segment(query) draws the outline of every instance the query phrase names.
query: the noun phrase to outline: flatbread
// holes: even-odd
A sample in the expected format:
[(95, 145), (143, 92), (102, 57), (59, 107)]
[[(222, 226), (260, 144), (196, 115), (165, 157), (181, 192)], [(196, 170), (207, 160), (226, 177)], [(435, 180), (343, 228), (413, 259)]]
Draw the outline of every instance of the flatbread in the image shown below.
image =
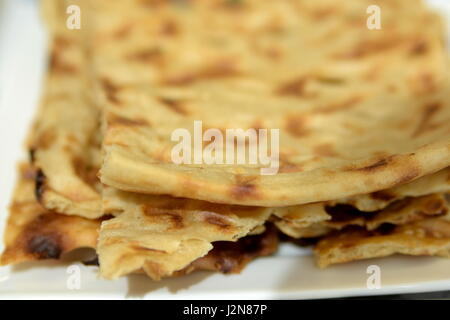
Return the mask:
[[(4, 237), (5, 243), (5, 249), (0, 258), (0, 265), (10, 265), (39, 260), (50, 259), (60, 259), (65, 255), (77, 249), (86, 248), (95, 249), (101, 222), (100, 218), (95, 220), (51, 212), (42, 207), (34, 198), (34, 187), (36, 170), (27, 164), (21, 164), (19, 173), (20, 179), (15, 189), (13, 202), (10, 207), (10, 213)], [(276, 251), (278, 244), (278, 236), (276, 230), (272, 227), (258, 235), (250, 236), (241, 239), (236, 242), (220, 242), (214, 243), (214, 247), (208, 255), (194, 261), (185, 268), (174, 275), (178, 276), (187, 274), (197, 270), (205, 270), (226, 273), (238, 273), (252, 260), (258, 257), (269, 255)]]
[(68, 215), (75, 215), (93, 219), (98, 218), (101, 214), (101, 207), (100, 184), (96, 175), (101, 162), (100, 151), (100, 142), (98, 133), (99, 123), (99, 110), (89, 101), (88, 96), (86, 70), (87, 66), (81, 32), (75, 29), (71, 30), (67, 29), (60, 16), (66, 17), (65, 8), (62, 1), (44, 1), (44, 12), (52, 39), (48, 73), (44, 85), (44, 91), (40, 107), (27, 143), (33, 164), (38, 170), (36, 188), (36, 195), (40, 203), (49, 210), (53, 210)]
[[(406, 224), (429, 217), (436, 217), (446, 215), (448, 205), (444, 194), (434, 194), (413, 198), (405, 198), (394, 203), (381, 210), (373, 212), (362, 212), (351, 206), (347, 205), (343, 205), (329, 206), (325, 203), (321, 203), (299, 206), (297, 210), (291, 210), (291, 213), (287, 215), (274, 214), (274, 224), (284, 233), (295, 238), (312, 238), (324, 236), (336, 230), (341, 230), (349, 226), (357, 226), (362, 227), (370, 231), (375, 230), (384, 224), (401, 225)], [(309, 214), (315, 213), (317, 219), (313, 220), (305, 218)]]
[(378, 231), (369, 231), (361, 229), (341, 232), (335, 235), (327, 237), (319, 241), (314, 250), (317, 265), (321, 268), (338, 263), (344, 263), (356, 260), (388, 256), (394, 254), (434, 256), (450, 257), (450, 221), (446, 218), (430, 218), (408, 224), (399, 226), (385, 233)]
[(341, 199), (329, 202), (330, 205), (335, 204), (348, 204), (353, 206), (362, 211), (375, 211), (380, 210), (392, 203), (406, 197), (416, 197), (436, 193), (450, 192), (450, 168), (446, 168), (433, 174), (428, 175), (411, 182), (392, 188), (372, 193), (359, 195), (353, 197)]
[[(303, 1), (245, 1), (231, 6), (223, 1), (192, 1), (181, 7), (168, 2), (114, 1), (91, 1), (90, 38), (97, 101), (104, 113), (105, 131), (103, 144), (105, 155), (100, 174), (103, 183), (125, 191), (176, 196), (221, 203), (260, 206), (283, 206), (338, 199), (377, 191), (400, 185), (450, 166), (450, 154), (448, 61), (443, 43), (442, 20), (426, 9), (420, 1)], [(275, 175), (260, 175), (261, 163), (254, 165), (173, 164), (170, 153), (176, 142), (169, 140), (174, 129), (185, 128), (192, 132), (193, 120), (201, 120), (204, 128), (216, 128), (222, 131), (232, 128), (257, 128), (280, 129), (280, 171)], [(381, 30), (368, 30), (366, 9), (370, 4), (382, 7), (383, 25)]]
[(7, 224), (4, 236), (5, 249), (0, 258), (0, 265), (18, 264), (22, 262), (46, 259), (58, 259), (64, 254), (79, 248), (95, 248), (101, 220), (92, 220), (74, 216), (69, 216), (48, 211), (37, 202), (34, 195), (34, 186), (36, 171), (31, 166), (23, 164), (20, 169), (20, 179), (15, 189), (13, 201), (10, 207), (10, 215)]
[(124, 192), (113, 188), (104, 188), (103, 193), (104, 211), (117, 216), (102, 223), (97, 251), (99, 258), (101, 275), (106, 278), (113, 279), (143, 269), (148, 276), (156, 280), (169, 276), (189, 266), (193, 261), (206, 255), (213, 247), (213, 242), (220, 241), (235, 241), (247, 235), (253, 230), (265, 224), (271, 213), (271, 209), (267, 208), (220, 205), (188, 199), (175, 199), (171, 197), (142, 195)]

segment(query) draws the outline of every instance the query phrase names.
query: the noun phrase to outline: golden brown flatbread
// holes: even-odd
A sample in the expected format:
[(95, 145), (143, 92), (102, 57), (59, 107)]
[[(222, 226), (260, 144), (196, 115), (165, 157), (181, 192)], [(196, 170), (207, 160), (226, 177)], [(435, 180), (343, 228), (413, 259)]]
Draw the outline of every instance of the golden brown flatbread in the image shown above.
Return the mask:
[[(378, 191), (404, 184), (447, 167), (450, 163), (449, 99), (448, 62), (443, 43), (442, 21), (419, 1), (344, 1), (272, 1), (250, 0), (231, 6), (222, 1), (192, 1), (181, 8), (168, 1), (152, 2), (91, 0), (90, 40), (97, 102), (103, 109), (105, 128), (103, 144), (105, 155), (100, 174), (103, 183), (125, 191), (169, 195), (221, 203), (260, 206), (283, 206), (339, 199)], [(176, 128), (187, 128), (192, 134), (194, 120), (201, 120), (205, 129), (256, 128), (280, 129), (280, 172), (275, 175), (260, 175), (261, 163), (255, 165), (173, 164), (170, 153), (176, 143), (169, 138)], [(366, 27), (368, 5), (380, 5), (383, 13), (383, 28), (375, 31)]]
[(3, 265), (15, 264), (23, 262), (44, 259), (58, 259), (64, 254), (79, 248), (95, 248), (101, 220), (92, 220), (74, 216), (69, 216), (49, 211), (37, 202), (34, 195), (34, 187), (36, 172), (31, 166), (23, 164), (20, 170), (20, 178), (15, 190), (13, 201), (10, 207), (10, 215), (7, 224), (4, 237), (5, 249), (0, 258), (0, 264)]
[(369, 231), (362, 229), (350, 230), (339, 232), (334, 235), (326, 237), (320, 241), (314, 249), (317, 264), (321, 269), (332, 264), (350, 262), (350, 261), (387, 256), (395, 254), (434, 256), (450, 257), (450, 221), (446, 218), (429, 218), (403, 225), (398, 226), (386, 232), (378, 231)]

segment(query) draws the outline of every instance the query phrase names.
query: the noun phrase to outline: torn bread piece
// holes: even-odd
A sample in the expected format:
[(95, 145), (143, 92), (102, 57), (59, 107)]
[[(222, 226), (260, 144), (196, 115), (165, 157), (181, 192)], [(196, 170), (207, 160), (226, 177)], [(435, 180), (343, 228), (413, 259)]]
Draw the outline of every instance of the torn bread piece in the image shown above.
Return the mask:
[(106, 187), (103, 191), (104, 207), (104, 212), (115, 215), (115, 217), (102, 223), (97, 250), (99, 257), (101, 275), (106, 278), (112, 279), (143, 269), (150, 278), (157, 280), (169, 276), (189, 266), (193, 261), (206, 255), (213, 247), (213, 243), (219, 241), (235, 241), (246, 236), (254, 230), (265, 224), (272, 212), (270, 208), (234, 206), (223, 205), (188, 199), (180, 199), (167, 196), (153, 196), (129, 193)]

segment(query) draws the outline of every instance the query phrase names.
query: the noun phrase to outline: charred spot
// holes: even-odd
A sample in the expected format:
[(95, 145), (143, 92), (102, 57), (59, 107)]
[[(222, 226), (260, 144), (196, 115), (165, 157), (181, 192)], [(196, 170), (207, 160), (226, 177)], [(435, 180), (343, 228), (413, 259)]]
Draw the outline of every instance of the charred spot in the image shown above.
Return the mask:
[(419, 40), (415, 42), (414, 42), (412, 46), (411, 45), (410, 53), (411, 55), (416, 56), (423, 55), (427, 53), (429, 49), (429, 47), (428, 43), (424, 40)]
[(164, 221), (168, 221), (172, 226), (172, 228), (177, 229), (181, 229), (184, 227), (183, 218), (182, 216), (175, 212), (170, 211), (163, 209), (153, 207), (149, 206), (143, 206), (143, 211), (145, 216), (151, 218), (161, 219)]
[(379, 191), (371, 193), (369, 195), (372, 199), (377, 200), (386, 201), (390, 201), (396, 198), (396, 195), (393, 194), (388, 191), (384, 190), (380, 191)]
[(354, 96), (339, 102), (321, 107), (316, 109), (315, 111), (319, 113), (329, 113), (346, 110), (355, 106), (355, 105), (363, 100), (363, 96)]
[(69, 47), (73, 44), (73, 40), (70, 39), (70, 38), (59, 35), (54, 37), (54, 46), (58, 48), (64, 49)]
[(222, 5), (224, 8), (231, 9), (238, 9), (243, 7), (244, 5), (244, 0), (223, 0)]
[(116, 104), (120, 104), (120, 100), (117, 96), (119, 92), (120, 88), (116, 85), (109, 79), (108, 78), (104, 78), (101, 80), (101, 84), (104, 91), (108, 100), (112, 103)]
[(35, 183), (35, 196), (37, 200), (41, 202), (43, 199), (43, 195), (45, 191), (46, 178), (42, 170), (40, 169), (39, 169), (36, 174)]
[(187, 115), (187, 111), (186, 110), (183, 106), (183, 103), (179, 100), (172, 99), (168, 98), (161, 97), (160, 96), (159, 101), (171, 110), (176, 113), (183, 115)]
[(120, 27), (113, 33), (113, 37), (119, 40), (124, 38), (128, 36), (130, 33), (133, 27), (133, 24), (127, 24)]
[(232, 196), (236, 199), (240, 199), (253, 198), (257, 195), (257, 188), (254, 184), (248, 183), (241, 183), (243, 184), (238, 184), (233, 186), (231, 190), (231, 192)]
[(279, 241), (277, 230), (271, 225), (267, 225), (265, 232), (259, 235), (247, 236), (235, 242), (227, 241), (219, 241), (213, 243), (213, 249), (205, 256), (194, 261), (192, 265), (195, 269), (218, 271), (224, 273), (236, 273), (241, 271), (249, 261), (258, 257), (270, 255), (276, 251)]
[(52, 72), (63, 74), (73, 74), (77, 72), (78, 71), (77, 67), (69, 63), (62, 58), (60, 51), (59, 52), (57, 48), (54, 48), (50, 56), (49, 63), (49, 67)]
[(293, 163), (288, 160), (284, 159), (280, 159), (279, 173), (283, 173), (298, 172), (303, 170), (302, 166), (298, 164)]
[(425, 203), (424, 209), (425, 209), (427, 213), (445, 213), (446, 209), (445, 202), (445, 200), (435, 199), (431, 199)]
[(162, 250), (160, 250), (152, 248), (144, 247), (139, 245), (135, 245), (131, 247), (133, 248), (133, 249), (137, 251), (143, 251), (159, 253), (167, 253), (166, 251)]
[(167, 20), (169, 21), (164, 22), (162, 26), (160, 31), (161, 33), (162, 34), (166, 36), (174, 36), (178, 34), (180, 30), (179, 27), (176, 22), (172, 20)]
[(410, 80), (412, 92), (418, 95), (430, 94), (436, 91), (439, 85), (438, 86), (438, 81), (434, 75), (433, 73), (425, 71), (413, 76)]
[(127, 126), (148, 126), (149, 124), (146, 120), (142, 119), (133, 119), (121, 116), (114, 114), (110, 114), (108, 121), (109, 125), (112, 126), (116, 125)]
[(433, 103), (428, 104), (423, 107), (423, 111), (418, 125), (414, 131), (412, 135), (412, 137), (417, 137), (430, 130), (436, 129), (437, 125), (432, 123), (432, 120), (435, 116), (442, 108), (442, 104), (437, 102), (433, 102)]
[(29, 157), (29, 161), (32, 163), (34, 163), (35, 159), (35, 150), (34, 148), (30, 148), (28, 152)]
[(168, 77), (167, 79), (163, 80), (163, 83), (170, 85), (179, 86), (189, 85), (198, 81), (216, 79), (230, 77), (234, 76), (239, 75), (239, 71), (233, 61), (231, 60), (224, 59), (202, 69), (197, 71), (190, 71), (178, 74), (178, 75)]
[(392, 233), (396, 229), (396, 225), (395, 224), (387, 223), (383, 223), (375, 230), (376, 234), (383, 235), (388, 235)]
[(26, 165), (21, 167), (21, 178), (25, 180), (29, 180), (34, 181), (36, 178), (36, 170), (32, 167), (28, 165)]
[(362, 41), (349, 51), (336, 54), (334, 58), (341, 59), (359, 59), (364, 58), (370, 55), (382, 53), (384, 51), (393, 49), (398, 46), (402, 43), (397, 37), (392, 36), (390, 37), (385, 37), (376, 39), (366, 40)]
[(97, 175), (98, 171), (98, 168), (95, 168), (87, 164), (83, 159), (78, 157), (74, 157), (72, 160), (73, 167), (76, 175), (87, 184), (93, 188), (95, 189), (95, 187), (98, 183), (98, 179)]
[(403, 175), (395, 181), (394, 185), (399, 185), (404, 184), (411, 181), (416, 178), (420, 175), (420, 170), (418, 169), (413, 168), (409, 171), (408, 171)]
[(310, 129), (308, 127), (307, 122), (307, 118), (299, 116), (289, 116), (286, 120), (286, 125), (285, 127), (288, 132), (292, 135), (296, 137), (303, 137), (309, 134), (310, 133)]
[(333, 146), (331, 143), (324, 143), (314, 147), (314, 153), (319, 156), (328, 157), (335, 157), (338, 155)]
[(60, 257), (62, 250), (60, 246), (60, 241), (59, 236), (52, 234), (48, 234), (46, 235), (36, 235), (29, 239), (27, 245), (27, 250), (32, 254), (36, 255), (40, 259), (56, 259)]
[(48, 129), (41, 131), (37, 136), (33, 144), (32, 149), (36, 150), (37, 149), (47, 149), (55, 142), (56, 138), (56, 134), (54, 129), (52, 128), (48, 128)]
[(372, 164), (361, 168), (354, 169), (354, 170), (359, 171), (369, 172), (372, 171), (382, 168), (388, 165), (390, 161), (390, 158), (386, 158), (384, 159), (378, 160)]
[(204, 220), (208, 223), (217, 226), (222, 229), (228, 229), (232, 227), (232, 226), (228, 220), (228, 219), (221, 215), (217, 213), (211, 212), (203, 212)]
[(287, 82), (279, 86), (277, 90), (276, 89), (276, 93), (280, 95), (293, 96), (298, 96), (300, 97), (304, 95), (305, 87), (310, 77), (304, 76), (295, 79)]
[(83, 264), (87, 266), (99, 266), (99, 260), (97, 255), (95, 258), (85, 261), (82, 261)]
[(139, 62), (148, 63), (157, 62), (161, 62), (162, 55), (162, 51), (160, 48), (154, 47), (156, 48), (152, 48), (139, 51), (128, 55), (127, 58), (131, 60), (134, 60)]

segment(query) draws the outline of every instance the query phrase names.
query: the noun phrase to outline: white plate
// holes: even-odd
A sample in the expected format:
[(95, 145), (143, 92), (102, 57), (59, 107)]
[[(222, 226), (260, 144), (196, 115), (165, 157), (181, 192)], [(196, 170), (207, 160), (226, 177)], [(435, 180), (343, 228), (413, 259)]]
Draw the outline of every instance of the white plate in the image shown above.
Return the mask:
[[(258, 260), (247, 267), (242, 274), (227, 276), (203, 272), (155, 283), (143, 276), (132, 276), (114, 281), (106, 281), (97, 278), (96, 268), (75, 264), (78, 271), (56, 262), (37, 262), (10, 268), (0, 268), (0, 299), (23, 299), (27, 298), (56, 299), (110, 299), (133, 298), (162, 299), (257, 299), (280, 298), (317, 298), (387, 294), (450, 290), (450, 260), (426, 257), (410, 257), (400, 256), (356, 262), (320, 270), (315, 267), (309, 251), (285, 244), (277, 256)], [(38, 17), (37, 2), (30, 0), (0, 0), (0, 198), (0, 227), (2, 231), (7, 215), (7, 209), (15, 179), (15, 167), (18, 160), (26, 158), (22, 142), (36, 108), (45, 62), (45, 35)], [(368, 289), (367, 284), (369, 276), (366, 269), (371, 265), (380, 266), (381, 284), (380, 289)], [(429, 1), (439, 9), (450, 18), (450, 2), (445, 0)], [(79, 289), (73, 288), (72, 281), (76, 275), (80, 276)]]

